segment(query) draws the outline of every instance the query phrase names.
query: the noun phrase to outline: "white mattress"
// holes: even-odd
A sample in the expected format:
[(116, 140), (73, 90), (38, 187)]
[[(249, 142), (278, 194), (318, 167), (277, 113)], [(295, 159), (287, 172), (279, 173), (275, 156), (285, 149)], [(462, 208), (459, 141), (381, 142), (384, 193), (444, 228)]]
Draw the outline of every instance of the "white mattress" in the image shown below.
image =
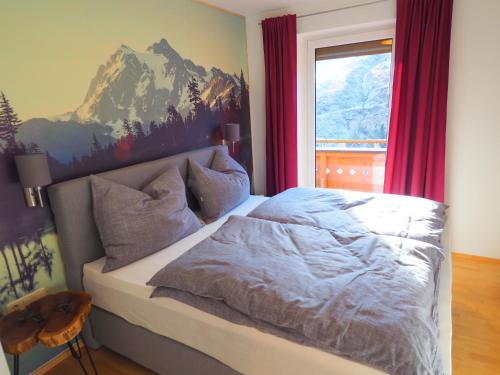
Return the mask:
[[(267, 198), (252, 195), (248, 200), (217, 221), (205, 226), (197, 232), (161, 251), (125, 267), (105, 274), (101, 273), (104, 262), (104, 257), (84, 266), (84, 287), (93, 296), (93, 304), (118, 316), (134, 324), (187, 345), (215, 358), (241, 373), (252, 375), (276, 374), (291, 375), (355, 374), (360, 375), (382, 374), (381, 372), (371, 368), (325, 352), (317, 349), (301, 345), (260, 331), (254, 328), (238, 325), (199, 310), (170, 298), (148, 298), (154, 288), (144, 285), (154, 274), (168, 263), (217, 230), (226, 220), (230, 214), (245, 215)], [(445, 366), (445, 374), (451, 374), (451, 263), (447, 255), (441, 275), (440, 298), (439, 305), (441, 336), (440, 343)]]

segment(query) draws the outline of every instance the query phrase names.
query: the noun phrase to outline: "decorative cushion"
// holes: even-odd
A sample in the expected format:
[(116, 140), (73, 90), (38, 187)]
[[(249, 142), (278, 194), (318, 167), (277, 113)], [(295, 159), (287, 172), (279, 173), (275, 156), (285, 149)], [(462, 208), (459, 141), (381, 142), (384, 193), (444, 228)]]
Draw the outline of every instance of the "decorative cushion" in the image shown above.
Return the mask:
[(210, 169), (202, 166), (193, 159), (189, 159), (189, 169), (188, 186), (196, 197), (200, 206), (202, 215), (205, 222), (209, 223), (216, 220), (248, 198), (250, 191), (250, 182), (247, 174), (243, 167), (223, 151), (217, 150), (212, 161)]
[(185, 185), (177, 168), (170, 168), (150, 183), (141, 191), (116, 183), (94, 175), (90, 176), (92, 191), (94, 217), (106, 255), (106, 263), (102, 272), (106, 272), (119, 268), (160, 250), (196, 231), (201, 228), (201, 224), (193, 212), (188, 208)]

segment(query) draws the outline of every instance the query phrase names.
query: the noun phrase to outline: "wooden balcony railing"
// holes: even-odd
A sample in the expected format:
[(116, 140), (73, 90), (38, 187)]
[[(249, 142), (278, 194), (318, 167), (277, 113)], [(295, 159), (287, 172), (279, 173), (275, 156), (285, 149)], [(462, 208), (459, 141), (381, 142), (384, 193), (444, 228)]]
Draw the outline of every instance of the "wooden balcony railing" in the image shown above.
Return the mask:
[[(316, 139), (316, 186), (320, 187), (344, 189), (372, 192), (383, 192), (383, 187), (386, 153), (385, 149), (387, 141), (382, 139), (366, 140), (334, 140), (328, 139), (324, 140)], [(373, 146), (372, 148), (351, 147), (356, 144), (363, 145), (369, 144)]]

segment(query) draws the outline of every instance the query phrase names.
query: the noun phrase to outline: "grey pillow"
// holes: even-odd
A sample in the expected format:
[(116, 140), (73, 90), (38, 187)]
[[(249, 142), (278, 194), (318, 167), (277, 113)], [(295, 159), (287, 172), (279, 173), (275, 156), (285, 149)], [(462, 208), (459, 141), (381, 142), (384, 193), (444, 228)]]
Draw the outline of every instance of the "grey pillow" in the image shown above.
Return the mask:
[(187, 205), (185, 185), (177, 168), (171, 168), (150, 183), (141, 191), (116, 183), (94, 175), (90, 177), (92, 192), (94, 217), (106, 255), (106, 262), (102, 272), (107, 272), (124, 266), (164, 248), (201, 228), (201, 223)]
[(250, 185), (249, 178), (244, 168), (223, 151), (217, 150), (214, 156), (210, 169), (202, 166), (193, 159), (189, 159), (189, 169), (188, 186), (195, 196), (200, 206), (202, 215), (205, 222), (209, 223), (216, 220), (248, 198), (250, 191)]

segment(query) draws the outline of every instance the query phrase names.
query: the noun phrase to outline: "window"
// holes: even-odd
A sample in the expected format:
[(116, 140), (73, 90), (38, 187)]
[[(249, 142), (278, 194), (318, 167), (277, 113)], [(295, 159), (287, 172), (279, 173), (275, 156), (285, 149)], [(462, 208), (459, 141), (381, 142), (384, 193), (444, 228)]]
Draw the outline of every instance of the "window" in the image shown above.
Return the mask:
[(392, 54), (392, 38), (321, 48), (315, 48), (315, 179), (317, 187), (323, 187), (375, 192), (382, 192), (383, 185), (388, 129)]

